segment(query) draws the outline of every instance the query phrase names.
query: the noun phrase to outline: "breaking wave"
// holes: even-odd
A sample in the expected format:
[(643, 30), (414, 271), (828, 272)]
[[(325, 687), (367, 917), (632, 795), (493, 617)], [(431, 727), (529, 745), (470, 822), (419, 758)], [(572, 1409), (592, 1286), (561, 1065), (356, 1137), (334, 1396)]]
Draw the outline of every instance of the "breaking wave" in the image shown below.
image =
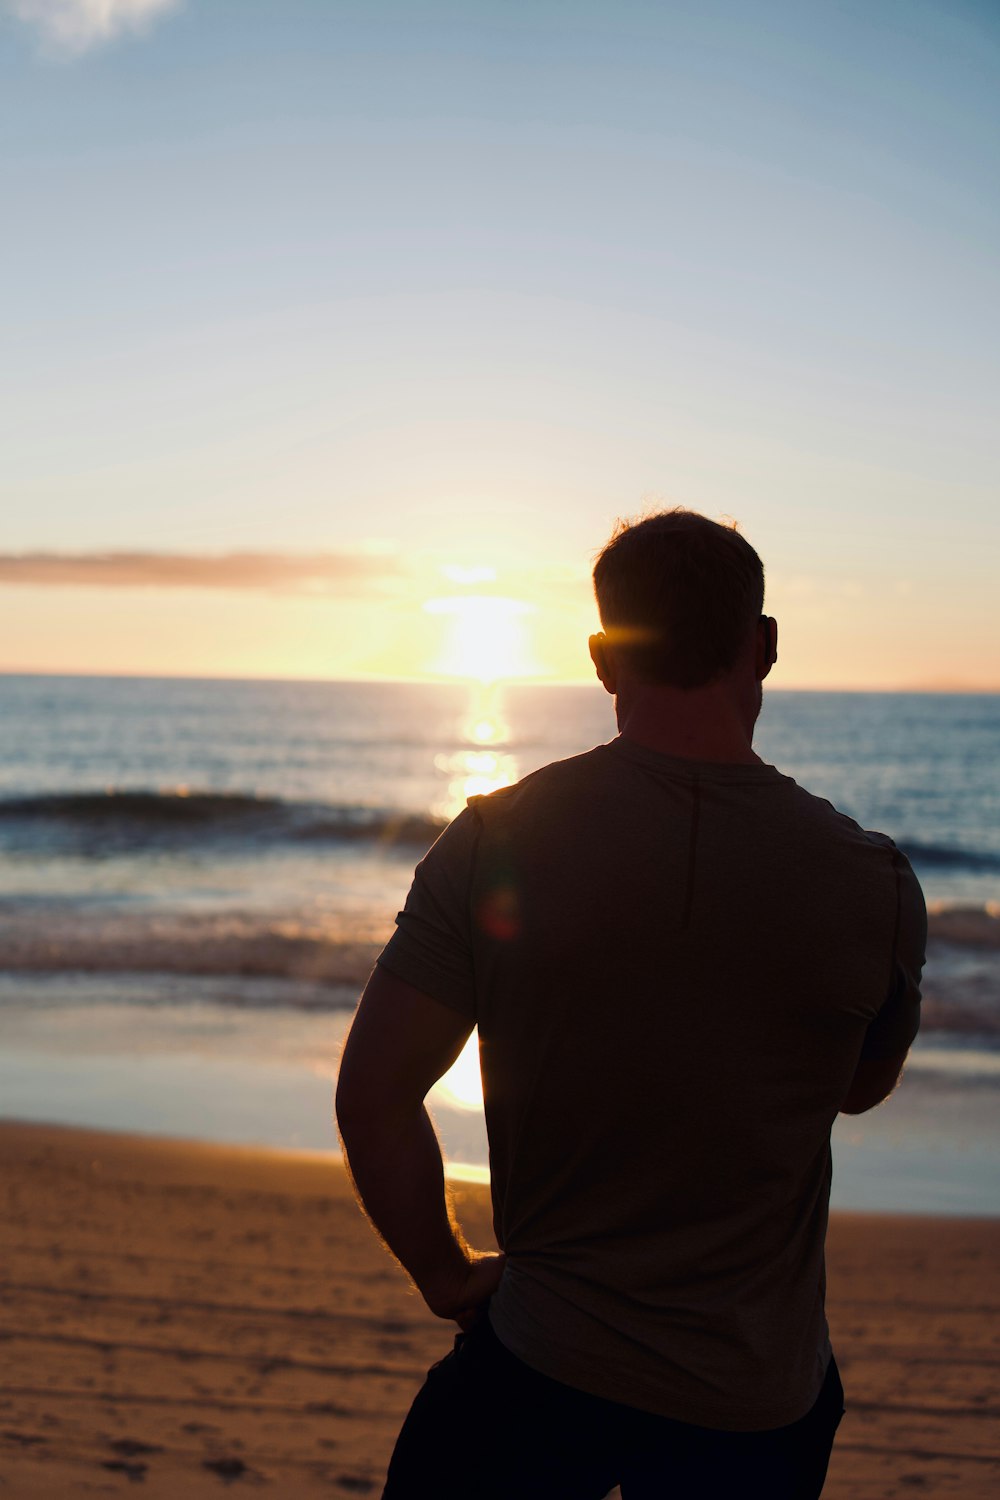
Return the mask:
[(0, 969), (10, 973), (161, 974), (293, 979), (324, 985), (361, 985), (367, 978), (383, 943), (276, 916), (241, 912), (211, 913), (174, 912), (138, 913), (63, 909), (55, 921), (52, 902), (0, 901)]
[(986, 851), (923, 843), (905, 838), (899, 841), (899, 847), (916, 868), (941, 869), (980, 873), (1000, 872), (1000, 855)]
[[(228, 982), (227, 997), (232, 1003), (248, 1003), (255, 986), (270, 980), (312, 988), (315, 1003), (336, 1009), (355, 1002), (390, 931), (392, 922), (356, 924), (350, 920), (307, 919), (277, 912), (103, 909), (99, 906), (21, 897), (0, 899), (0, 970), (8, 976), (89, 976), (95, 983), (103, 976), (169, 976), (181, 987), (185, 976)], [(1000, 1038), (1000, 914), (990, 908), (965, 907), (931, 912), (928, 962), (924, 977), (923, 1030)]]
[(189, 792), (185, 787), (158, 791), (109, 789), (103, 792), (53, 794), (0, 799), (0, 843), (7, 847), (41, 846), (98, 855), (177, 843), (210, 842), (214, 844), (349, 843), (365, 842), (386, 846), (429, 847), (445, 824), (432, 816), (375, 807), (292, 801), (236, 792)]
[[(366, 805), (342, 805), (313, 801), (297, 801), (236, 791), (193, 791), (178, 787), (156, 790), (110, 788), (103, 791), (44, 794), (0, 799), (0, 846), (9, 847), (39, 846), (98, 855), (185, 843), (276, 845), (287, 844), (357, 843), (427, 849), (443, 829), (445, 820), (423, 813)], [(899, 845), (918, 869), (987, 874), (1000, 871), (1000, 853), (902, 838)]]

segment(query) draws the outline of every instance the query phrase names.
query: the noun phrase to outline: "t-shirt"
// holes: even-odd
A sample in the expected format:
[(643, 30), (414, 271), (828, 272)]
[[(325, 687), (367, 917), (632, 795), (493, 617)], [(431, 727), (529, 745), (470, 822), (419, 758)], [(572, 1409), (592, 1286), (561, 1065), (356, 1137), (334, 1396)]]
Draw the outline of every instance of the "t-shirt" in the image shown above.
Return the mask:
[(923, 896), (907, 861), (886, 836), (870, 833), (769, 765), (697, 762), (668, 756), (621, 737), (468, 804), (422, 860), (381, 965), (478, 1026), (497, 1239), (508, 1261), (489, 1313), (499, 1339), (530, 1367), (580, 1390), (689, 1423), (729, 1430), (762, 1430), (796, 1421), (815, 1403), (830, 1357), (824, 1302), (824, 1246), (831, 1175), (830, 1130), (861, 1057), (903, 1054), (916, 1034), (926, 926)]

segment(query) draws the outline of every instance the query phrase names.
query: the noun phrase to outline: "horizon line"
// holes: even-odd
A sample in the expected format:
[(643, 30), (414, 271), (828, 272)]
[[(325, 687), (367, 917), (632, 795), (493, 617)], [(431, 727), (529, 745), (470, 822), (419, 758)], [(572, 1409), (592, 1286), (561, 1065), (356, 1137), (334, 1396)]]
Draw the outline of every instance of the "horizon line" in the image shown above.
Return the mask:
[[(412, 675), (372, 674), (337, 676), (305, 675), (258, 675), (250, 673), (146, 672), (130, 670), (91, 671), (87, 670), (0, 667), (0, 677), (70, 678), (84, 680), (109, 680), (274, 683), (324, 683), (329, 685), (370, 684), (486, 688), (496, 687), (587, 688), (595, 686), (593, 679), (555, 677), (501, 678), (490, 681), (441, 675)], [(932, 684), (850, 685), (770, 684), (764, 694), (791, 692), (881, 694), (917, 694), (941, 696), (1000, 696), (1000, 686), (978, 686), (970, 684)]]

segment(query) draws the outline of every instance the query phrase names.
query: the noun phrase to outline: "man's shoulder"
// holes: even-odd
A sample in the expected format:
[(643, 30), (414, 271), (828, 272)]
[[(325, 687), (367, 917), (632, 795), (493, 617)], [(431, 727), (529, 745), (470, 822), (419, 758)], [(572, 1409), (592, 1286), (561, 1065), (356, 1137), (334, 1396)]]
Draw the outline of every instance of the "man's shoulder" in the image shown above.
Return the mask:
[(886, 855), (903, 857), (891, 837), (883, 832), (867, 829), (852, 816), (839, 808), (827, 798), (810, 791), (789, 777), (787, 781), (789, 789), (789, 811), (800, 826), (811, 826), (826, 836), (834, 836), (848, 842), (883, 851)]
[(473, 796), (468, 799), (468, 806), (482, 821), (489, 821), (556, 798), (586, 794), (614, 775), (614, 762), (604, 744), (570, 757), (550, 762), (511, 784), (488, 793)]
[(887, 833), (867, 828), (828, 800), (793, 782), (787, 812), (791, 815), (785, 825), (798, 852), (839, 871), (840, 878), (854, 884), (856, 890), (895, 889), (900, 900), (918, 910), (923, 910), (923, 897), (919, 882), (906, 854)]

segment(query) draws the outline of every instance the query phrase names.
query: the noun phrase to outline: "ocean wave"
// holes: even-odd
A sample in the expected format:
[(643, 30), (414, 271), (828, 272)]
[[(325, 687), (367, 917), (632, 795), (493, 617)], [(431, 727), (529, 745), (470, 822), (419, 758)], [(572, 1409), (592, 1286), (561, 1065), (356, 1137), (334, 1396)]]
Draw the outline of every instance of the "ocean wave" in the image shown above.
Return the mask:
[[(361, 986), (354, 982), (336, 983), (267, 975), (255, 976), (206, 975), (104, 970), (98, 972), (0, 971), (0, 1012), (26, 1008), (38, 1011), (55, 1008), (83, 1008), (92, 1011), (119, 1004), (142, 1007), (147, 1010), (190, 1012), (192, 1007), (211, 1006), (247, 1011), (301, 1011), (317, 1013), (351, 1012), (357, 1004)], [(48, 1039), (63, 1045), (62, 1035)]]
[(0, 918), (0, 968), (8, 972), (82, 974), (121, 973), (291, 979), (331, 985), (364, 985), (382, 944), (324, 931), (308, 924), (241, 913), (200, 914), (175, 912), (98, 914), (95, 910), (64, 911), (54, 923), (45, 903), (4, 902)]
[[(178, 787), (157, 790), (109, 788), (101, 791), (67, 792), (0, 798), (0, 847), (75, 853), (98, 857), (194, 843), (263, 848), (284, 845), (357, 844), (426, 850), (442, 831), (446, 821), (430, 814), (382, 807), (293, 800), (238, 791), (201, 791)], [(918, 870), (979, 874), (1000, 873), (1000, 853), (904, 838), (899, 845)]]
[[(390, 920), (362, 925), (349, 916), (308, 919), (287, 912), (239, 910), (207, 911), (102, 907), (98, 902), (83, 903), (19, 897), (0, 900), (0, 969), (10, 975), (88, 976), (96, 985), (102, 976), (170, 976), (182, 990), (185, 976), (225, 980), (233, 1004), (251, 986), (268, 980), (329, 987), (334, 1008), (345, 1001), (332, 998), (333, 988), (347, 986), (359, 994), (391, 929)], [(1000, 1038), (1000, 915), (991, 909), (966, 907), (931, 913), (927, 969), (924, 976), (923, 1030)]]
[(109, 789), (103, 792), (63, 793), (0, 799), (0, 843), (7, 847), (44, 847), (100, 855), (184, 842), (243, 843), (259, 845), (287, 843), (367, 843), (425, 849), (443, 829), (445, 821), (426, 815), (376, 807), (292, 801), (237, 792), (192, 792), (183, 787), (158, 791)]
[(981, 850), (972, 850), (958, 847), (925, 843), (910, 839), (897, 840), (899, 847), (915, 867), (974, 873), (1000, 872), (1000, 854)]

